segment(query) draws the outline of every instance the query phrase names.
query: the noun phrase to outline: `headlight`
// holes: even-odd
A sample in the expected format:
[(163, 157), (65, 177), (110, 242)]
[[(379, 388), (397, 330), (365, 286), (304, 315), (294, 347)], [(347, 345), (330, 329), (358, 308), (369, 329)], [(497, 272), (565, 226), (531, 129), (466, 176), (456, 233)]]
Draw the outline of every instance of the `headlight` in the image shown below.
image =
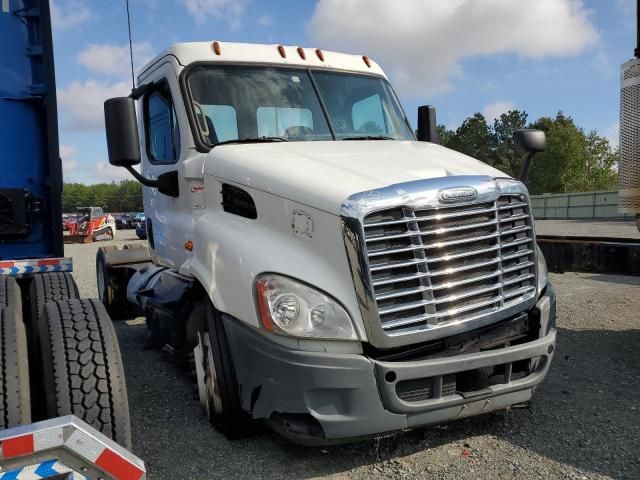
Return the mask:
[(540, 248), (536, 245), (537, 251), (537, 269), (538, 273), (537, 284), (537, 294), (540, 295), (546, 286), (548, 282), (548, 271), (546, 261), (542, 252)]
[(280, 334), (298, 337), (353, 340), (358, 339), (350, 317), (344, 308), (335, 300), (321, 292), (287, 277), (271, 274), (266, 274), (259, 277), (256, 283), (256, 295), (259, 312), (263, 326), (270, 331)]

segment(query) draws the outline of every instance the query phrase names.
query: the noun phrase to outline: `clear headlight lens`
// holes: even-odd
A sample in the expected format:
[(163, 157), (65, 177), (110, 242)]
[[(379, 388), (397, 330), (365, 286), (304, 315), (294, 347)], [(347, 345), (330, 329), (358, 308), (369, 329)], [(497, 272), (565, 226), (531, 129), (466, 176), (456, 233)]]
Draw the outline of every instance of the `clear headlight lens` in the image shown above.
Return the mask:
[(260, 317), (263, 325), (266, 329), (275, 333), (298, 337), (353, 340), (358, 339), (351, 319), (345, 309), (335, 300), (323, 293), (308, 286), (287, 277), (271, 274), (266, 274), (259, 277), (256, 283), (256, 295)]
[(537, 269), (538, 273), (537, 284), (537, 294), (540, 295), (546, 286), (548, 282), (548, 271), (546, 261), (542, 252), (540, 248), (536, 245), (537, 251)]

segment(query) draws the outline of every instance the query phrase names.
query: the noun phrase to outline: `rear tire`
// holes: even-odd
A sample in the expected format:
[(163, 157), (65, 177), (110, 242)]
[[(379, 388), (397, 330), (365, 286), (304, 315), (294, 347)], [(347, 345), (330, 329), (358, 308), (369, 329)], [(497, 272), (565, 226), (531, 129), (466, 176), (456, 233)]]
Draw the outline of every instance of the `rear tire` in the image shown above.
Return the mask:
[(212, 350), (213, 365), (213, 370), (209, 373), (214, 377), (213, 386), (214, 392), (208, 391), (210, 397), (216, 392), (216, 400), (210, 399), (211, 405), (208, 409), (209, 419), (214, 426), (230, 440), (235, 440), (243, 438), (251, 434), (255, 429), (255, 425), (248, 414), (242, 409), (236, 376), (223, 322), (219, 311), (215, 309), (211, 303), (207, 302), (206, 311), (207, 333)]
[(21, 298), (19, 286), (14, 278), (7, 275), (0, 275), (0, 308), (6, 308), (19, 303)]
[(102, 304), (97, 299), (74, 299), (48, 303), (43, 310), (43, 320), (39, 325), (39, 337), (41, 348), (43, 382), (45, 394), (46, 412), (49, 418), (71, 414), (75, 415), (117, 442), (127, 449), (131, 449), (131, 437), (129, 412), (124, 372), (117, 339), (113, 326)]
[(37, 323), (41, 317), (42, 308), (45, 303), (62, 300), (80, 298), (79, 291), (71, 274), (67, 272), (51, 272), (39, 274), (34, 276), (30, 286), (30, 300), (32, 320)]
[[(29, 329), (30, 349), (30, 365), (40, 365), (42, 361), (40, 357), (41, 348), (39, 344), (38, 325), (42, 320), (43, 308), (46, 303), (64, 300), (81, 298), (79, 292), (71, 273), (66, 272), (48, 272), (34, 275), (29, 288), (30, 313), (32, 322)], [(45, 414), (43, 401), (45, 393), (43, 387), (41, 369), (37, 369), (32, 372), (31, 379), (31, 390), (33, 394), (32, 408), (34, 421), (44, 418)]]
[(19, 286), (11, 276), (0, 280), (0, 293), (4, 308), (0, 308), (0, 429), (31, 423), (31, 412), (29, 374), (28, 355), (26, 331), (22, 315), (22, 309)]

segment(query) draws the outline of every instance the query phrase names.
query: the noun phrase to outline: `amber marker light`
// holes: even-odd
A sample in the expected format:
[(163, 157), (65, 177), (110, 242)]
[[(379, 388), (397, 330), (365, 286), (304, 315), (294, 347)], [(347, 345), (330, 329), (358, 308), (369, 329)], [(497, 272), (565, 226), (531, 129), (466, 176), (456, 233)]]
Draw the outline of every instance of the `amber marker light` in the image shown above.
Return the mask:
[(277, 49), (279, 53), (282, 58), (286, 58), (286, 52), (284, 46), (280, 45), (277, 48)]
[(306, 55), (304, 49), (301, 47), (299, 47), (298, 46), (297, 51), (301, 59), (306, 60)]
[(192, 252), (193, 250), (193, 242), (190, 240), (189, 240), (185, 242), (184, 245), (185, 250)]
[(220, 54), (221, 56), (221, 49), (220, 44), (218, 41), (214, 41), (212, 44), (212, 48), (215, 54), (219, 56)]
[(320, 61), (324, 62), (324, 55), (322, 51), (323, 50), (317, 49), (316, 48), (315, 52), (317, 56)]
[(365, 64), (370, 68), (371, 68), (371, 62), (368, 56), (364, 55), (363, 54), (362, 58)]
[(271, 319), (266, 291), (266, 287), (267, 279), (261, 279), (256, 282), (256, 294), (260, 316), (262, 321), (263, 326), (269, 331), (273, 332), (276, 329)]

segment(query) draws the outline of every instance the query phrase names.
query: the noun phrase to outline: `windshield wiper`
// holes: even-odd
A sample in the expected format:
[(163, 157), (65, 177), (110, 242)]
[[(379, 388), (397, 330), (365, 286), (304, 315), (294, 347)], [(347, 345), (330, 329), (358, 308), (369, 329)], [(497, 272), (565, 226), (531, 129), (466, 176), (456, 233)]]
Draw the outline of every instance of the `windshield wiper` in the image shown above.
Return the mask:
[(378, 136), (369, 135), (367, 136), (358, 136), (346, 137), (339, 139), (342, 140), (393, 140), (395, 139), (391, 137), (378, 135)]
[(230, 144), (260, 143), (283, 142), (288, 142), (287, 138), (279, 136), (262, 136), (262, 137), (235, 139), (228, 140), (216, 143), (212, 146), (214, 147), (219, 145)]

